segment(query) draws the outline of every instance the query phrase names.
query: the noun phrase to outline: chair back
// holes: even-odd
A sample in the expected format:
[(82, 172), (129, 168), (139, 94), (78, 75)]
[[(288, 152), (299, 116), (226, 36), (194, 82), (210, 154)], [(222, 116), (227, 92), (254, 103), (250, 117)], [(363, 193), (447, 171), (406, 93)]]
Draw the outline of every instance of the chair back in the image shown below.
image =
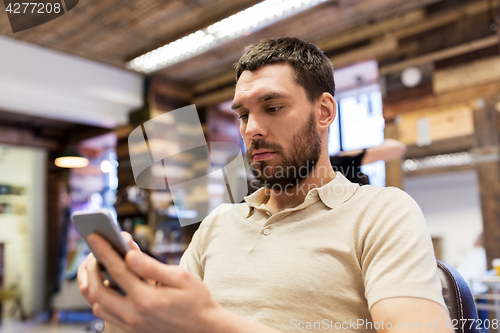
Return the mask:
[(437, 260), (438, 273), (442, 286), (442, 292), (444, 299), (449, 311), (452, 322), (448, 324), (455, 329), (457, 333), (480, 333), (481, 331), (478, 327), (478, 317), (474, 299), (468, 285), (462, 276), (452, 267), (441, 260)]

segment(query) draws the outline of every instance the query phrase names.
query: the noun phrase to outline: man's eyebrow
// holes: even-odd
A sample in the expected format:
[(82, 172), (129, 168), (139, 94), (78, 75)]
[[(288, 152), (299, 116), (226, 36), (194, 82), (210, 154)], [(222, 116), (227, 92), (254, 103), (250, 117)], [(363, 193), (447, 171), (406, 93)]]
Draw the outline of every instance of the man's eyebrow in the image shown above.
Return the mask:
[(283, 94), (276, 92), (272, 92), (274, 93), (270, 93), (262, 96), (258, 99), (259, 104), (260, 103), (268, 100), (282, 98), (283, 96)]
[(240, 103), (233, 103), (233, 106), (232, 104), (231, 109), (235, 110), (242, 107), (242, 104)]
[[(257, 102), (260, 103), (268, 100), (281, 98), (285, 96), (281, 93), (275, 92), (272, 93), (266, 94), (258, 98)], [(243, 105), (240, 103), (234, 103), (231, 107), (231, 109), (235, 110), (242, 107)]]

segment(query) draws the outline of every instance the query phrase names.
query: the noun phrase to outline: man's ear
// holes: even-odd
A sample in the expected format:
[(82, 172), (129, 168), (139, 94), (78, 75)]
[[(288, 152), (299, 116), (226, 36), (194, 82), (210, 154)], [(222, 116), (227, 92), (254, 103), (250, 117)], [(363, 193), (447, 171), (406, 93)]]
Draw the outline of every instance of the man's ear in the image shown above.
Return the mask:
[(318, 131), (321, 132), (328, 128), (333, 122), (335, 118), (337, 110), (337, 104), (332, 95), (328, 92), (324, 92), (318, 99), (316, 105), (317, 111), (319, 115), (317, 119)]

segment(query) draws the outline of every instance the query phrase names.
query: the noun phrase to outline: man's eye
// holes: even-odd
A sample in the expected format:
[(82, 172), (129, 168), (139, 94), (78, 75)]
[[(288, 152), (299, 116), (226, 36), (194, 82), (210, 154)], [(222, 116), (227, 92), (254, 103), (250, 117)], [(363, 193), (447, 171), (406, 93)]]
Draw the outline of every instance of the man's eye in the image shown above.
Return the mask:
[(243, 121), (247, 120), (248, 116), (248, 114), (243, 114), (239, 116), (239, 119)]
[(265, 110), (272, 113), (277, 111), (282, 107), (269, 107), (271, 108), (268, 108)]

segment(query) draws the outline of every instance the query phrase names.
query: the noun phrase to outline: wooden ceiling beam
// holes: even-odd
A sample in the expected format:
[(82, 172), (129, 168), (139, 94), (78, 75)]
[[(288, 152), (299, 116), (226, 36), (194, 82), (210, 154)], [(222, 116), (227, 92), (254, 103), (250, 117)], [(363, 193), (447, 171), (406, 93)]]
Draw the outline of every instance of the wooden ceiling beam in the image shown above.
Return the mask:
[(435, 71), (433, 75), (433, 87), (434, 93), (438, 95), (444, 93), (478, 86), (493, 82), (500, 81), (500, 59), (497, 55), (493, 57), (485, 58), (481, 59), (457, 66)]
[(398, 43), (397, 39), (389, 35), (377, 41), (375, 41), (370, 45), (363, 47), (358, 48), (352, 51), (341, 54), (336, 56), (330, 57), (331, 62), (335, 68), (338, 68), (364, 60), (372, 59), (376, 59), (383, 56), (396, 51), (398, 48)]
[(383, 75), (393, 72), (401, 71), (408, 67), (421, 65), (449, 58), (470, 52), (478, 50), (499, 44), (499, 38), (496, 34), (492, 36), (487, 37), (453, 47), (427, 54), (390, 65), (384, 66), (379, 69), (380, 74)]
[[(335, 67), (341, 67), (353, 63), (364, 60), (375, 58), (396, 51), (398, 46), (397, 40), (391, 36), (386, 36), (385, 38), (375, 41), (370, 45), (365, 47), (359, 48), (354, 51), (329, 58)], [(234, 85), (217, 91), (199, 96), (193, 99), (193, 103), (199, 106), (203, 106), (226, 101), (233, 98), (234, 94)], [(216, 87), (219, 83), (224, 82), (229, 79), (229, 73), (227, 73), (225, 77), (221, 76), (208, 81), (204, 82), (202, 86), (206, 90), (209, 86)], [(234, 81), (234, 71), (231, 76)]]
[(77, 125), (72, 129), (67, 138), (65, 143), (68, 145), (75, 145), (81, 142), (81, 141), (106, 134), (112, 131), (111, 129), (107, 128), (96, 127), (84, 125)]
[(498, 94), (500, 90), (500, 81), (496, 81), (487, 84), (479, 85), (463, 89), (441, 94), (437, 96), (437, 103), (440, 105), (450, 104), (455, 102), (466, 101), (475, 101), (477, 98), (493, 96)]
[(162, 94), (173, 97), (178, 99), (187, 101), (193, 98), (193, 94), (191, 90), (185, 89), (179, 87), (174, 85), (167, 82), (163, 82), (162, 77), (154, 77), (151, 84), (151, 90), (158, 94)]
[(235, 88), (233, 84), (233, 86), (227, 87), (220, 90), (197, 97), (193, 99), (192, 103), (199, 107), (212, 105), (227, 101), (233, 99), (234, 95)]
[(436, 96), (432, 93), (404, 100), (398, 100), (394, 102), (384, 102), (384, 118), (388, 121), (394, 120), (397, 115), (415, 111), (464, 102), (472, 107), (473, 107), (478, 98), (483, 98), (497, 95), (500, 90), (500, 81), (493, 82), (453, 91), (441, 94)]
[(425, 11), (421, 9), (400, 16), (379, 22), (348, 30), (340, 34), (335, 34), (319, 41), (314, 43), (325, 52), (329, 52), (333, 50), (376, 37), (380, 36), (405, 26), (407, 26), (424, 21), (425, 17)]
[[(466, 16), (473, 16), (485, 12), (489, 9), (487, 0), (483, 0), (440, 15), (432, 18), (426, 18), (424, 9), (415, 10), (409, 13), (375, 23), (347, 30), (341, 33), (337, 33), (318, 41), (313, 41), (319, 48), (325, 52), (330, 52), (343, 47), (359, 42), (384, 35), (390, 33), (398, 39), (404, 38), (424, 32), (459, 20)], [(227, 85), (234, 81), (234, 71), (230, 70), (220, 75), (202, 82), (193, 87), (193, 91), (195, 95)], [(350, 51), (354, 53), (338, 55), (333, 58), (338, 62), (333, 66), (338, 67), (343, 63), (349, 63), (351, 58), (359, 58), (356, 53), (361, 54), (366, 53), (372, 46), (370, 46), (365, 49)], [(402, 52), (409, 52), (414, 51), (416, 45), (411, 45), (407, 51), (405, 48)], [(493, 0), (493, 6), (500, 4), (500, 0)], [(384, 52), (380, 52), (379, 57), (384, 59)], [(399, 49), (394, 51), (399, 53)]]
[[(399, 29), (393, 33), (399, 39), (408, 37), (422, 33), (426, 31), (440, 27), (462, 19), (468, 16), (474, 16), (490, 10), (487, 0), (476, 2), (448, 12), (443, 13), (430, 18), (425, 19), (423, 22), (416, 25)], [(500, 0), (492, 0), (492, 6), (495, 7), (500, 4)]]
[(28, 129), (7, 127), (2, 126), (0, 129), (0, 144), (3, 144), (44, 148), (50, 151), (56, 151), (60, 148), (60, 144), (55, 140), (44, 138), (39, 137), (34, 135), (32, 131)]
[(409, 99), (398, 102), (384, 104), (383, 109), (384, 120), (389, 121), (394, 120), (398, 115), (419, 110), (431, 108), (439, 105), (435, 96), (431, 94), (420, 97)]
[(192, 89), (195, 95), (198, 94), (211, 90), (211, 89), (226, 85), (232, 82), (235, 82), (235, 72), (236, 71), (232, 70), (224, 73), (220, 75), (210, 79), (202, 82), (196, 85)]
[[(405, 26), (420, 22), (425, 19), (425, 12), (422, 10), (417, 10), (406, 14), (370, 25), (352, 29), (340, 34), (337, 34), (313, 43), (324, 52), (328, 52), (338, 48), (353, 44), (357, 42), (380, 36), (388, 32), (399, 28)], [(235, 74), (233, 69), (213, 78), (204, 81), (194, 86), (193, 91), (195, 95), (229, 84), (235, 80)], [(353, 57), (352, 54), (345, 58)], [(341, 63), (344, 60), (339, 58)], [(361, 52), (366, 52), (366, 50)]]
[(402, 58), (409, 58), (414, 57), (417, 53), (419, 49), (419, 43), (415, 41), (399, 45), (399, 46), (397, 50), (386, 55), (381, 55), (378, 59), (380, 64), (380, 62), (382, 62), (395, 59)]
[[(182, 13), (171, 22), (176, 24), (170, 24), (162, 23), (161, 20), (166, 16), (161, 12), (166, 12), (163, 10), (158, 11), (156, 18), (158, 24), (165, 33), (165, 37), (159, 38), (162, 35), (156, 32), (154, 42), (149, 44), (144, 47), (137, 50), (126, 57), (127, 61), (163, 46), (190, 34), (203, 29), (226, 18), (255, 5), (262, 0), (240, 0), (227, 2), (227, 5), (220, 6), (223, 1), (219, 1), (213, 4), (221, 8), (225, 8), (223, 11), (219, 10), (211, 10), (206, 6), (210, 4), (207, 0), (204, 5), (200, 5), (194, 6), (191, 2), (186, 4), (193, 7), (188, 11), (181, 7), (177, 12)], [(174, 1), (170, 3), (185, 5), (184, 1)], [(183, 23), (179, 22), (181, 17), (183, 17)], [(183, 13), (189, 13), (187, 16)]]
[[(384, 60), (402, 53), (412, 55), (417, 51), (418, 45), (412, 44), (405, 48), (405, 44), (398, 47), (398, 40), (455, 22), (464, 18), (480, 14), (489, 10), (488, 0), (483, 0), (428, 18), (423, 8), (392, 18), (384, 20), (365, 26), (348, 30), (313, 43), (326, 52), (330, 52), (336, 49), (369, 39), (385, 36), (369, 45), (358, 48), (352, 51), (332, 56), (331, 61), (336, 68), (348, 65), (362, 60), (375, 58), (379, 60)], [(492, 36), (421, 56), (394, 64), (381, 67), (381, 74), (397, 72), (411, 66), (416, 66), (448, 58), (498, 44), (496, 36)], [(193, 95), (198, 96), (193, 99), (203, 104), (217, 96), (229, 96), (228, 89), (224, 88), (233, 83), (235, 79), (233, 69), (222, 74), (199, 83), (192, 87)], [(493, 6), (500, 4), (500, 0), (493, 0)], [(203, 94), (210, 91), (213, 93)]]

